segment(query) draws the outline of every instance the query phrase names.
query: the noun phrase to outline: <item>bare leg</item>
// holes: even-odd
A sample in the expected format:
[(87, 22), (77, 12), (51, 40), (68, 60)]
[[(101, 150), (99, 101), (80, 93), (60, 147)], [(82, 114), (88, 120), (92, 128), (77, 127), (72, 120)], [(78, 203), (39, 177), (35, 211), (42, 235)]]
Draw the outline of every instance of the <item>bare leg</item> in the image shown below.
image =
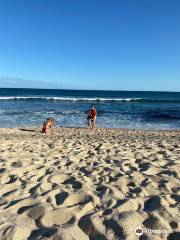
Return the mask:
[(92, 121), (92, 129), (96, 128), (95, 127), (96, 118), (95, 117)]
[(89, 127), (91, 131), (92, 129), (92, 120), (90, 120), (90, 124)]
[(91, 120), (89, 118), (87, 121), (87, 125), (90, 130), (91, 127)]

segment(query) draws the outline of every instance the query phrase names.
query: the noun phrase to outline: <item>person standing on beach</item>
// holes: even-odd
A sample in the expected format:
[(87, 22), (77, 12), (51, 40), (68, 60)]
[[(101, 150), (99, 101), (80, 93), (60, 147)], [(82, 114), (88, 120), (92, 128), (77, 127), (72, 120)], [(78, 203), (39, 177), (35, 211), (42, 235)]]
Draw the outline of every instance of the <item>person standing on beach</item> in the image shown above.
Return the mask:
[(97, 113), (97, 112), (94, 106), (92, 105), (90, 109), (88, 111), (88, 117), (87, 118), (88, 126), (91, 130), (95, 128), (96, 119)]

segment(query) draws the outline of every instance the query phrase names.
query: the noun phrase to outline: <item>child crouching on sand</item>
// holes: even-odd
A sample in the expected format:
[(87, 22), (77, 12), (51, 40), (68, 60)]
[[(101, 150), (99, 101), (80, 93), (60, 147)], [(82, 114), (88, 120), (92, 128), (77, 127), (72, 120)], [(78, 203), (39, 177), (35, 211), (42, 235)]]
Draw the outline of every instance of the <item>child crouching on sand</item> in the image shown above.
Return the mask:
[(51, 134), (53, 125), (54, 123), (54, 119), (50, 118), (47, 118), (45, 122), (43, 124), (42, 133), (47, 133)]

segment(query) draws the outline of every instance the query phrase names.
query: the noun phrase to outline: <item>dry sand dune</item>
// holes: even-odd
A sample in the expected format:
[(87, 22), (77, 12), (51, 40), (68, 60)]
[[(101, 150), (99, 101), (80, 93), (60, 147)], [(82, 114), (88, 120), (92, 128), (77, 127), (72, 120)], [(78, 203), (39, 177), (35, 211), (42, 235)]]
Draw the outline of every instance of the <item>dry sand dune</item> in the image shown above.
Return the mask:
[[(1, 129), (0, 138), (0, 240), (11, 240), (59, 239), (68, 240), (121, 240), (125, 239), (132, 240), (140, 239), (145, 240), (152, 239), (156, 240), (161, 239), (175, 240), (180, 239), (180, 204), (180, 184), (179, 180), (180, 174), (180, 131), (141, 131), (133, 130), (97, 129), (93, 133), (86, 129), (60, 128), (55, 130), (52, 137), (39, 133), (39, 129)], [(135, 228), (143, 228), (145, 233), (141, 236), (135, 235)], [(160, 230), (163, 232), (153, 233), (149, 230)]]

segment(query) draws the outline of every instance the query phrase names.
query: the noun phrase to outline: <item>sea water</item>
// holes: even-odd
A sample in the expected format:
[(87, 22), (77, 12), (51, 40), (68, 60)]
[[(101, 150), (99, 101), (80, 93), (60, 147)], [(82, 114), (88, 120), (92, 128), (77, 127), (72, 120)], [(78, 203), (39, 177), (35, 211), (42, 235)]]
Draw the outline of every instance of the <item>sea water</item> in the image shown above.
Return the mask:
[(180, 128), (180, 93), (176, 92), (153, 92), (131, 91), (99, 91), (77, 90), (70, 90), (18, 89), (0, 89), (0, 119), (1, 127), (18, 127), (41, 126), (45, 118), (52, 117), (56, 120), (56, 126), (75, 127), (86, 127), (87, 112), (93, 103), (97, 110), (97, 127), (114, 128), (125, 128), (148, 129), (175, 129)]

